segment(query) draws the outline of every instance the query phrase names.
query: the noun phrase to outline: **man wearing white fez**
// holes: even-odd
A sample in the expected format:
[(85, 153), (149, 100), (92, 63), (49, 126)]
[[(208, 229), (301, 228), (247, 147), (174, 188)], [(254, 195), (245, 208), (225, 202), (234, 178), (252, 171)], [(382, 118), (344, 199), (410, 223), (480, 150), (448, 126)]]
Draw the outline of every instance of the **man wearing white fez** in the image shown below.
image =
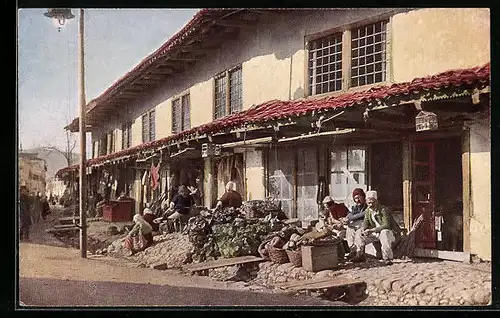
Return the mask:
[(381, 245), (383, 262), (390, 265), (393, 258), (393, 253), (392, 246), (400, 236), (401, 230), (399, 226), (393, 217), (389, 209), (378, 202), (377, 193), (376, 191), (366, 191), (366, 200), (367, 208), (362, 226), (356, 232), (354, 244), (356, 249), (356, 255), (352, 260), (353, 262), (358, 261), (364, 261), (365, 257), (364, 253), (366, 244), (369, 244), (379, 240)]

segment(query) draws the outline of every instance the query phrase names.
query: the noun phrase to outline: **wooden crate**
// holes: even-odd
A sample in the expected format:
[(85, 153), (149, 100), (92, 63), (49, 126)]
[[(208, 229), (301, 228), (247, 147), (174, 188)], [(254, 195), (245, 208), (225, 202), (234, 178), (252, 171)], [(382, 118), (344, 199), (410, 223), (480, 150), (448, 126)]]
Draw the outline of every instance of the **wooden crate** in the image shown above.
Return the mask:
[(111, 201), (103, 206), (103, 220), (110, 222), (128, 222), (132, 221), (133, 213), (132, 215), (133, 209), (133, 201)]
[(338, 244), (331, 244), (333, 245), (315, 246), (302, 246), (302, 267), (306, 270), (311, 272), (315, 272), (328, 269), (332, 269), (336, 267), (339, 263), (338, 254)]

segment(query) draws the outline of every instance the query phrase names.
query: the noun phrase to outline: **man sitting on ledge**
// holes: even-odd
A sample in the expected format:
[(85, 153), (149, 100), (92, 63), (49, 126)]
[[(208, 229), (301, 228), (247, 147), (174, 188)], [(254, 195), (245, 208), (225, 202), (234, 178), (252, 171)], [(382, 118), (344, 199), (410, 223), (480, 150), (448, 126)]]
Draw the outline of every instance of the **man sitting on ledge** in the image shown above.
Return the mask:
[(366, 203), (368, 207), (366, 211), (363, 223), (360, 229), (356, 230), (354, 245), (355, 245), (356, 253), (352, 261), (355, 262), (360, 262), (365, 261), (365, 246), (368, 244), (379, 241), (381, 245), (382, 255), (382, 262), (388, 265), (392, 264), (393, 254), (392, 248), (394, 244), (400, 236), (401, 230), (399, 226), (393, 217), (390, 210), (378, 202), (376, 191), (366, 191)]

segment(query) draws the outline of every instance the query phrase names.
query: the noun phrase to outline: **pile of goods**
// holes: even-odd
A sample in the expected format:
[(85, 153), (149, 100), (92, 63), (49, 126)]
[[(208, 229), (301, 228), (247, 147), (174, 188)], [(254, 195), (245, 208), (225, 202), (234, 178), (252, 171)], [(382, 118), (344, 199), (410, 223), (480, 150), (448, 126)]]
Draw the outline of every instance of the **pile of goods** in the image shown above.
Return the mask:
[(340, 240), (332, 231), (327, 228), (323, 228), (319, 230), (313, 229), (312, 231), (291, 225), (289, 225), (280, 231), (269, 236), (261, 243), (258, 250), (261, 257), (270, 259), (273, 263), (285, 263), (292, 262), (295, 266), (300, 267), (302, 262), (301, 255), (301, 246), (308, 245), (327, 245)]
[(280, 220), (287, 219), (286, 215), (281, 208), (280, 203), (276, 204), (272, 201), (264, 200), (250, 200), (252, 201), (247, 201), (243, 203), (242, 209), (244, 214), (247, 218), (263, 218), (270, 215), (273, 218), (277, 218)]
[(284, 225), (277, 217), (272, 217), (272, 214), (268, 214), (264, 219), (247, 219), (240, 209), (226, 208), (211, 212), (207, 210), (201, 211), (199, 215), (189, 219), (186, 229), (190, 241), (193, 245), (193, 249), (190, 255), (190, 260), (199, 262), (220, 257), (228, 258), (249, 255), (258, 255), (258, 248), (264, 237), (273, 232), (279, 231)]

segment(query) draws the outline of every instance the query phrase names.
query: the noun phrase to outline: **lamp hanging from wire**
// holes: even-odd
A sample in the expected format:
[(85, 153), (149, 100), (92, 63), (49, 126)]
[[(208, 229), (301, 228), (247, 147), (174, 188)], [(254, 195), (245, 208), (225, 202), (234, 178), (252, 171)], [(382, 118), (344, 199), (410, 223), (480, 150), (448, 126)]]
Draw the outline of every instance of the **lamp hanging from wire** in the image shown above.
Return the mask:
[(75, 16), (72, 14), (71, 9), (67, 8), (49, 8), (45, 14), (43, 15), (52, 19), (58, 23), (58, 31), (60, 32), (62, 28), (66, 23), (66, 21), (74, 18)]

